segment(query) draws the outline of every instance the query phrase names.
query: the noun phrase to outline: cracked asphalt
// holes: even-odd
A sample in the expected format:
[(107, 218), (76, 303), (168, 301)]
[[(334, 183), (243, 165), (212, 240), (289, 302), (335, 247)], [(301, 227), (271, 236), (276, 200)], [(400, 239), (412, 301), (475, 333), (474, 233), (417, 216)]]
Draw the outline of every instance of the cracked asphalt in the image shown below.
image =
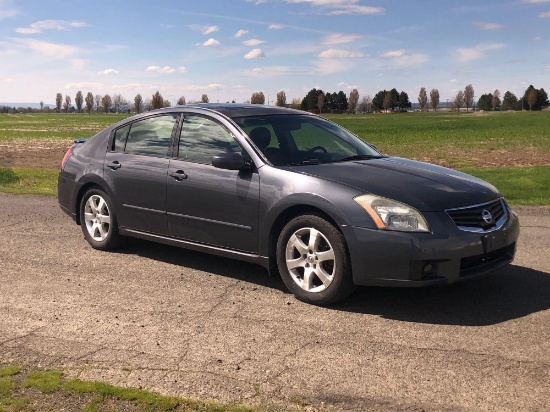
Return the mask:
[(550, 411), (550, 208), (518, 208), (522, 228), (515, 264), (486, 277), (459, 285), (422, 289), (362, 288), (345, 303), (325, 309), (299, 302), (284, 289), (281, 279), (271, 278), (258, 266), (133, 239), (115, 253), (92, 250), (77, 227), (59, 208), (54, 198), (0, 194), (0, 340), (0, 365), (19, 364), (50, 368), (62, 368), (69, 377), (101, 381), (203, 400), (238, 401), (270, 409), (293, 410), (519, 411)]

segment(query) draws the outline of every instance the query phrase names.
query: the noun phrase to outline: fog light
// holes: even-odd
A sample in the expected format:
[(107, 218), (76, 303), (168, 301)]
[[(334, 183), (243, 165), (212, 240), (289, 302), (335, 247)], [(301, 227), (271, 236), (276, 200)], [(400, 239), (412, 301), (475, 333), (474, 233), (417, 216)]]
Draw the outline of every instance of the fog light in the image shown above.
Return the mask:
[(425, 263), (423, 267), (423, 276), (426, 277), (432, 277), (436, 275), (437, 271), (437, 265), (432, 263)]

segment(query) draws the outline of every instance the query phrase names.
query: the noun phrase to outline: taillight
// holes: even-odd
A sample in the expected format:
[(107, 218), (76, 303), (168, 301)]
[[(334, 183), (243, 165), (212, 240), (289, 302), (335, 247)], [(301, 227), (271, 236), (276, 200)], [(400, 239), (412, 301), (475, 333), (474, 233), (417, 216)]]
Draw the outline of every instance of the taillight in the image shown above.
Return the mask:
[(62, 160), (60, 170), (62, 170), (67, 160), (70, 156), (74, 150), (74, 147), (70, 147), (67, 151)]

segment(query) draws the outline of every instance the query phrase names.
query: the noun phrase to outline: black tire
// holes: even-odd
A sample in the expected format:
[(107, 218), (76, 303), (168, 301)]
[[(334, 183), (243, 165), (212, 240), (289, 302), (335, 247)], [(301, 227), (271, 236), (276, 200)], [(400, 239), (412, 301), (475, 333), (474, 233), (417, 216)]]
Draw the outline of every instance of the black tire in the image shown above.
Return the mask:
[(308, 303), (320, 305), (326, 305), (334, 303), (348, 297), (355, 289), (352, 278), (349, 255), (344, 237), (339, 230), (326, 220), (316, 215), (301, 215), (291, 220), (281, 231), (277, 244), (277, 262), (279, 271), (286, 286), (298, 299)]
[(80, 206), (80, 217), (81, 227), (85, 238), (92, 247), (99, 250), (110, 250), (116, 248), (121, 242), (121, 237), (119, 230), (113, 203), (110, 197), (103, 191), (97, 188), (92, 188), (86, 192), (82, 198)]

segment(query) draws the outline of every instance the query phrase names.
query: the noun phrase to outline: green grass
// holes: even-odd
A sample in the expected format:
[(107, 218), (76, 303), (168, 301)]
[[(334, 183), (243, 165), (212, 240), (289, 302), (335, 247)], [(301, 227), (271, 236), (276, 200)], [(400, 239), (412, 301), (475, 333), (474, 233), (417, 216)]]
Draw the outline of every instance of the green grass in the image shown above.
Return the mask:
[(260, 407), (253, 409), (239, 402), (227, 404), (197, 401), (185, 398), (165, 396), (150, 391), (133, 388), (124, 388), (100, 382), (65, 379), (61, 371), (27, 371), (15, 366), (9, 366), (0, 370), (5, 372), (0, 379), (0, 412), (9, 411), (35, 411), (34, 405), (39, 405), (42, 410), (56, 410), (61, 405), (67, 410), (79, 410), (90, 412), (108, 410), (132, 410), (157, 412), (166, 411), (182, 412), (187, 411), (216, 412), (249, 412), (253, 410), (270, 410), (269, 407)]
[[(534, 112), (520, 112), (452, 113), (444, 112), (354, 115), (324, 115), (375, 145), (384, 153), (433, 162), (462, 170), (491, 182), (501, 190), (512, 204), (550, 204), (548, 189), (550, 162), (550, 111)], [(19, 115), (0, 115), (0, 144), (6, 144), (15, 139), (71, 139), (90, 136), (128, 115), (46, 114), (23, 114)], [(57, 190), (57, 170), (41, 169), (7, 168), (0, 165), (0, 191), (15, 193), (30, 193), (56, 196)], [(518, 166), (498, 168), (493, 166), (510, 165)], [(529, 167), (532, 163), (539, 166)]]
[(538, 167), (493, 168), (473, 168), (463, 169), (462, 171), (483, 179), (498, 187), (510, 204), (521, 205), (550, 205), (550, 166), (540, 166)]
[(0, 115), (0, 142), (7, 142), (12, 140), (27, 139), (65, 140), (92, 136), (106, 127), (129, 116), (121, 114), (94, 114), (90, 115), (86, 114), (22, 114), (12, 115), (4, 114)]
[(525, 112), (445, 113), (440, 112), (354, 115), (322, 115), (341, 125), (366, 140), (378, 146), (381, 150), (396, 155), (405, 155), (409, 157), (431, 150), (435, 147), (443, 147), (449, 145), (465, 149), (485, 149), (489, 148), (508, 149), (536, 148), (550, 153), (550, 111), (536, 112)]
[(52, 169), (18, 168), (6, 168), (0, 167), (0, 192), (14, 193), (19, 194), (36, 194), (52, 196), (57, 196), (57, 184), (58, 170)]

